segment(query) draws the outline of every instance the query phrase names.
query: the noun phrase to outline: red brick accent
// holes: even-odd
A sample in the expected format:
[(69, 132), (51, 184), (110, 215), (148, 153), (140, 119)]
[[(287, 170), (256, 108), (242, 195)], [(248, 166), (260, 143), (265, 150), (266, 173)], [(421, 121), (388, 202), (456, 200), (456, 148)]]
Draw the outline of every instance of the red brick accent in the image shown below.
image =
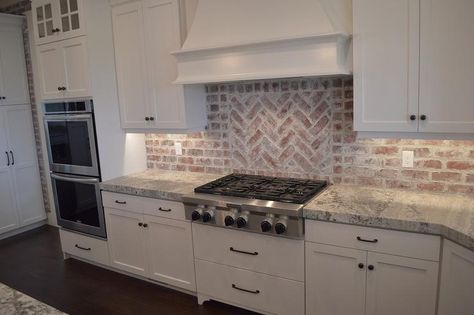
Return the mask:
[(474, 162), (467, 162), (453, 161), (449, 161), (447, 164), (447, 168), (449, 169), (462, 170), (474, 170)]
[(445, 185), (441, 183), (438, 183), (434, 182), (432, 183), (419, 183), (417, 184), (417, 188), (423, 191), (441, 192), (444, 191), (445, 187)]
[(457, 182), (460, 182), (461, 180), (461, 173), (443, 172), (435, 172), (433, 173), (432, 174), (432, 180), (437, 181)]

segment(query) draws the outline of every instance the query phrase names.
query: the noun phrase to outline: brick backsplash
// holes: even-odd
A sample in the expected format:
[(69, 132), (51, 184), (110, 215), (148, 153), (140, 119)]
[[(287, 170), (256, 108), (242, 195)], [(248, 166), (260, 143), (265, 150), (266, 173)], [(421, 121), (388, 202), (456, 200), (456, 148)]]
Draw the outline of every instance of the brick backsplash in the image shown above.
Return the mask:
[[(38, 115), (38, 110), (34, 92), (33, 73), (31, 59), (31, 53), (28, 38), (28, 29), (27, 29), (26, 20), (23, 26), (23, 31), (25, 54), (27, 73), (28, 82), (34, 130), (35, 135), (36, 149), (38, 158), (43, 198), (46, 212), (50, 212), (49, 194), (48, 194), (46, 177), (47, 175), (43, 165), (44, 157), (41, 148), (41, 142)], [(31, 10), (31, 0), (20, 0), (15, 3), (6, 7), (0, 8), (0, 13), (5, 13), (21, 15), (26, 11)]]
[[(146, 134), (148, 167), (173, 170), (222, 174), (233, 172), (274, 176), (287, 176), (303, 178), (324, 178), (334, 183), (367, 185), (433, 191), (453, 192), (470, 194), (474, 193), (474, 141), (390, 139), (358, 139), (353, 129), (353, 93), (352, 76), (328, 78), (312, 78), (281, 80), (270, 80), (211, 85), (206, 86), (209, 126), (207, 131), (188, 134)], [(415, 168), (401, 168), (401, 154), (402, 150), (413, 150), (415, 154)], [(174, 142), (182, 142), (183, 156), (175, 156)]]

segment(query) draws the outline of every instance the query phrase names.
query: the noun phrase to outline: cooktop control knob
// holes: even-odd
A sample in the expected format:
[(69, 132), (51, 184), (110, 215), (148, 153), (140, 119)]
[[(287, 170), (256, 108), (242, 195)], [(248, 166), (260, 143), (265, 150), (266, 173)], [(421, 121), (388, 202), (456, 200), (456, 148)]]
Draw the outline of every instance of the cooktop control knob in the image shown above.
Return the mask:
[(207, 210), (209, 211), (205, 211), (202, 217), (204, 223), (205, 222), (209, 222), (213, 220), (214, 216), (214, 211), (212, 210)]
[(200, 219), (203, 213), (203, 207), (201, 206), (199, 206), (192, 212), (191, 217), (193, 221), (196, 221)]
[(238, 217), (236, 221), (237, 225), (238, 228), (242, 228), (246, 226), (247, 224), (247, 217), (245, 216), (242, 216)]
[(275, 232), (278, 234), (282, 234), (286, 232), (287, 230), (287, 225), (285, 221), (280, 221), (275, 224)]
[(262, 232), (266, 232), (271, 231), (272, 227), (272, 224), (269, 219), (265, 219), (265, 220), (261, 222), (261, 228)]
[(230, 226), (234, 225), (235, 221), (235, 216), (233, 215), (227, 215), (224, 220), (224, 222), (226, 226)]

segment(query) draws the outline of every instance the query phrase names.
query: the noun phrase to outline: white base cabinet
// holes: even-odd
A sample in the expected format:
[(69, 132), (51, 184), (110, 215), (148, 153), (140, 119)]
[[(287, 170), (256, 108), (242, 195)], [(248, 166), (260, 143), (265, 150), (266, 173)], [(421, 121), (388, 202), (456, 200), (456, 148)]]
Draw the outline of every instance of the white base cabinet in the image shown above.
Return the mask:
[[(333, 315), (353, 314), (358, 315), (435, 315), (437, 295), (439, 261), (420, 258), (439, 257), (440, 237), (360, 227), (306, 220), (306, 315)], [(395, 255), (403, 251), (408, 237), (411, 247), (425, 248), (418, 253), (412, 252), (410, 257)], [(397, 245), (394, 233), (402, 233), (405, 237), (400, 237)], [(426, 248), (432, 248), (435, 252), (431, 254), (426, 252)], [(323, 231), (324, 237), (316, 237), (319, 231)], [(431, 245), (438, 245), (437, 249)]]
[(184, 218), (184, 207), (182, 203), (118, 194), (103, 192), (103, 199), (105, 210), (107, 232), (111, 266), (127, 272), (190, 291), (196, 291), (192, 241), (191, 223)]
[(447, 240), (443, 240), (443, 247), (442, 266), (441, 273), (440, 294), (438, 311), (438, 315), (461, 315), (474, 314), (474, 252)]

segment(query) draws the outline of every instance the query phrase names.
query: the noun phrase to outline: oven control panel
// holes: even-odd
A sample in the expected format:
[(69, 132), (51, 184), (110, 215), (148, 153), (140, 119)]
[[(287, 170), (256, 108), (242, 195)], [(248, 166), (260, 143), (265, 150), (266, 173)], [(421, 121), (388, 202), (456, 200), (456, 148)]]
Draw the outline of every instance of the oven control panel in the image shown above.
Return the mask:
[(304, 234), (304, 226), (303, 218), (295, 216), (282, 215), (251, 211), (239, 209), (238, 207), (233, 208), (227, 207), (219, 207), (202, 204), (189, 204), (185, 203), (186, 218), (194, 223), (214, 225), (220, 227), (271, 235), (292, 238), (303, 238)]

